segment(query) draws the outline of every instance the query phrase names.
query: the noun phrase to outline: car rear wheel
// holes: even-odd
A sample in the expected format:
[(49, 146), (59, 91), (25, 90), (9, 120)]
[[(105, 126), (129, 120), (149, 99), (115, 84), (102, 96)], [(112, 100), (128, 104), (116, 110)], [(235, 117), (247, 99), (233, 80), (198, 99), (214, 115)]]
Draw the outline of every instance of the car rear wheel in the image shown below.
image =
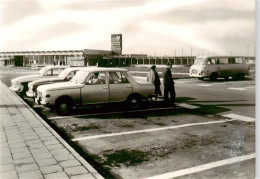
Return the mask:
[(216, 81), (218, 77), (218, 74), (216, 73), (212, 73), (210, 76), (210, 80), (212, 81)]
[(137, 109), (141, 106), (141, 96), (137, 95), (132, 95), (127, 99), (126, 103), (128, 104), (126, 105), (128, 109), (132, 110)]
[(243, 80), (245, 78), (245, 74), (241, 73), (237, 74), (235, 77), (234, 75), (234, 80)]
[(73, 103), (71, 99), (67, 98), (62, 98), (58, 100), (55, 105), (55, 110), (57, 114), (62, 115), (62, 116), (71, 114), (73, 110)]

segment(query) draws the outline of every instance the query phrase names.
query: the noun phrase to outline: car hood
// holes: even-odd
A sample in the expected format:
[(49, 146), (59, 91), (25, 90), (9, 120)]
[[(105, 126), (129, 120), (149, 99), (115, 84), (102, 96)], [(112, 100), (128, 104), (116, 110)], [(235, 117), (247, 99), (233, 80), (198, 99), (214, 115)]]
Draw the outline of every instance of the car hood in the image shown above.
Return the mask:
[(194, 69), (197, 70), (202, 70), (206, 68), (206, 65), (193, 65), (190, 67), (190, 71)]
[(30, 85), (33, 85), (41, 83), (49, 82), (53, 82), (63, 80), (57, 77), (55, 77), (53, 78), (42, 79), (36, 80), (31, 82)]
[(42, 85), (37, 88), (37, 90), (42, 91), (46, 91), (59, 90), (70, 89), (75, 88), (79, 88), (83, 86), (85, 84), (80, 84), (72, 82), (63, 82), (59, 83), (56, 83), (52, 84)]
[(27, 75), (19, 77), (12, 79), (12, 81), (25, 82), (29, 81), (33, 81), (33, 80), (41, 77), (41, 75), (37, 74), (33, 74), (35, 75)]

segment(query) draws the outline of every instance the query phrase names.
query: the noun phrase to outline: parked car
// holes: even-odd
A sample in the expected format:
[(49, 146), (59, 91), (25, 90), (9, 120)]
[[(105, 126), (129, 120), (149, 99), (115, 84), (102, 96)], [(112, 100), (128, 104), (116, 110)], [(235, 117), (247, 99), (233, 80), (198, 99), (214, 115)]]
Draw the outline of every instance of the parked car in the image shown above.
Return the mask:
[(42, 85), (37, 88), (37, 97), (35, 98), (35, 102), (55, 109), (56, 112), (60, 115), (67, 115), (71, 113), (74, 107), (85, 105), (101, 103), (120, 102), (125, 102), (130, 109), (135, 109), (139, 107), (142, 100), (148, 99), (150, 95), (154, 93), (154, 86), (152, 83), (144, 82), (136, 82), (128, 71), (128, 70), (120, 68), (108, 68), (94, 67), (92, 68), (86, 68), (78, 71), (71, 81), (67, 82), (58, 83), (54, 84)]
[(189, 72), (189, 76), (193, 77), (197, 77), (199, 80), (203, 80), (205, 78), (210, 78), (210, 80), (214, 81), (218, 78), (224, 78), (227, 80), (230, 76), (234, 79), (242, 79), (246, 76), (245, 75), (249, 73), (249, 66), (246, 64), (245, 57), (237, 56), (210, 56), (206, 57), (197, 57), (194, 62), (194, 63), (190, 68)]
[(51, 78), (45, 78), (33, 81), (28, 84), (28, 91), (26, 93), (27, 96), (30, 97), (35, 97), (36, 95), (36, 90), (38, 86), (46, 84), (50, 84), (54, 83), (70, 81), (74, 76), (78, 70), (86, 68), (88, 67), (71, 67), (63, 70), (58, 76)]
[(39, 71), (35, 74), (31, 75), (27, 75), (15, 78), (11, 80), (11, 85), (10, 89), (15, 92), (19, 93), (23, 95), (26, 95), (26, 91), (28, 90), (28, 83), (32, 81), (44, 78), (50, 78), (56, 76), (57, 76), (65, 69), (69, 67), (70, 66), (47, 66), (45, 67), (44, 67)]

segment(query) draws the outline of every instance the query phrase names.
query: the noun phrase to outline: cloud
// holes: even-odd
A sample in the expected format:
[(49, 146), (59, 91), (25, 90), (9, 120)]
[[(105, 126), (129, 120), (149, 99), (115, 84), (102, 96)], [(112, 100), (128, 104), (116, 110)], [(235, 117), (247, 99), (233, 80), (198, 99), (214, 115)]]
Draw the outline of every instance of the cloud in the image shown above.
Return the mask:
[(5, 51), (10, 50), (55, 50), (78, 49), (83, 49), (85, 48), (110, 50), (110, 37), (112, 33), (123, 33), (123, 53), (142, 53), (162, 55), (173, 55), (176, 50), (179, 55), (182, 50), (188, 55), (193, 48), (194, 54), (201, 51), (223, 54), (232, 50), (244, 48), (244, 42), (253, 47), (255, 43), (255, 18), (254, 1), (235, 0), (163, 0), (159, 1), (155, 0), (146, 0), (138, 1), (132, 0), (126, 1), (116, 0), (100, 1), (88, 0), (76, 0), (72, 1), (68, 0), (43, 0), (37, 1), (38, 12), (32, 11), (30, 15), (25, 15), (13, 20), (11, 18), (12, 23), (5, 23), (1, 25), (0, 34), (0, 49)]
[(232, 9), (225, 7), (220, 10), (215, 8), (206, 8), (196, 9), (192, 6), (188, 6), (186, 7), (179, 8), (175, 9), (172, 9), (162, 13), (150, 17), (150, 19), (163, 22), (170, 23), (180, 24), (191, 23), (204, 23), (213, 21), (218, 20), (239, 19), (254, 19), (255, 15), (254, 11), (250, 10), (246, 10)]
[(79, 1), (67, 3), (61, 6), (62, 9), (72, 10), (79, 11), (87, 11), (85, 10), (94, 11), (101, 11), (108, 10), (110, 11), (114, 9), (125, 8), (142, 6), (147, 3), (147, 2), (143, 0), (133, 1), (134, 0), (130, 1), (129, 0), (127, 1)]
[(29, 16), (32, 16), (38, 14), (43, 13), (43, 9), (42, 9), (40, 4), (36, 1), (28, 1), (24, 0), (22, 1), (1, 1), (1, 17), (2, 25), (9, 25), (17, 22)]

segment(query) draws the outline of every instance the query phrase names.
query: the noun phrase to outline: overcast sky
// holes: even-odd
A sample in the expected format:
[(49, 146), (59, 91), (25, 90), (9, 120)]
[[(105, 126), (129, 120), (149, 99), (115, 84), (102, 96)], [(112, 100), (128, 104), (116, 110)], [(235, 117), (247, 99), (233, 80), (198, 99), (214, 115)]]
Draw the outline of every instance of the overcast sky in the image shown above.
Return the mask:
[(1, 0), (0, 5), (0, 51), (22, 51), (45, 50), (73, 50), (94, 49), (111, 50), (111, 34), (115, 33), (119, 33), (123, 34), (123, 54), (135, 53), (141, 53), (156, 56), (186, 55), (249, 55), (254, 55), (255, 41), (255, 0)]

